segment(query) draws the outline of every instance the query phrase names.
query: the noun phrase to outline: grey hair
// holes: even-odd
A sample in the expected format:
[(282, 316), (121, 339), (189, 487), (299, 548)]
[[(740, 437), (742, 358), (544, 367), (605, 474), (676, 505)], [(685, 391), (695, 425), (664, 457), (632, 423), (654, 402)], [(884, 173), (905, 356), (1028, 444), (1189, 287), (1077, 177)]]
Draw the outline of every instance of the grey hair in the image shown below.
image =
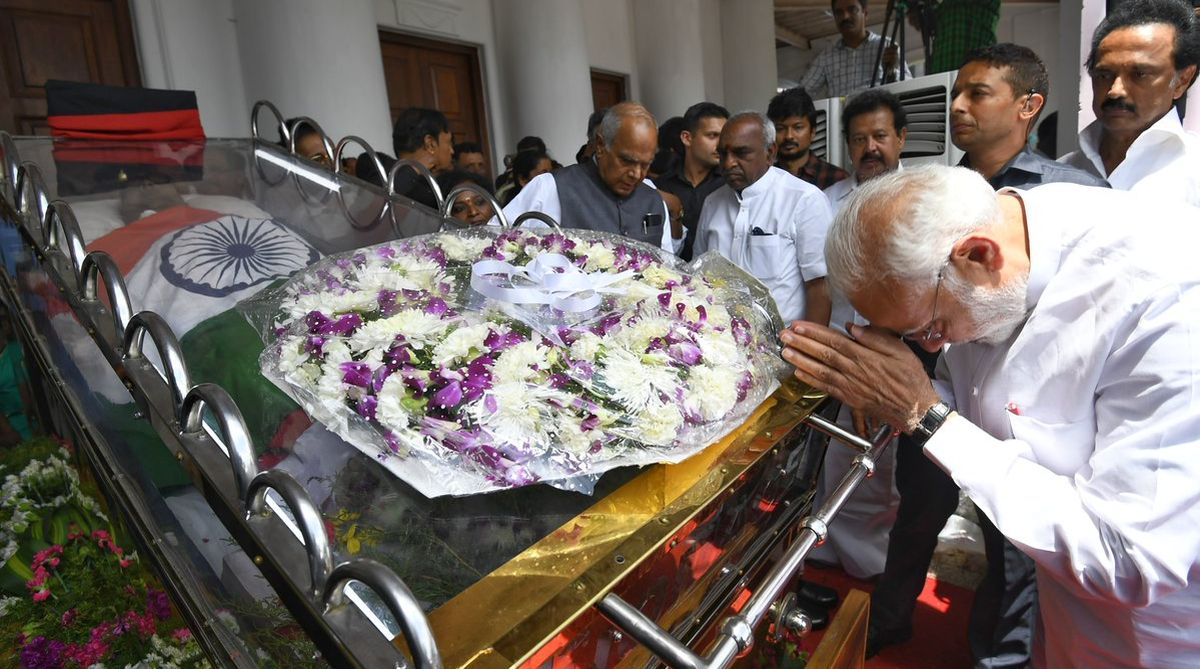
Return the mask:
[(600, 123), (597, 127), (596, 133), (605, 147), (610, 149), (622, 124), (628, 119), (639, 119), (656, 128), (657, 124), (653, 115), (641, 104), (634, 102), (621, 102), (607, 109)]
[(748, 118), (752, 118), (757, 121), (762, 129), (765, 150), (770, 151), (775, 142), (776, 132), (774, 123), (769, 119), (765, 113), (755, 110), (746, 110), (737, 113), (728, 119), (727, 125), (731, 125), (736, 121)]
[[(917, 288), (935, 283), (956, 242), (971, 232), (1000, 221), (1001, 211), (994, 189), (976, 172), (967, 168), (938, 165), (925, 165), (889, 172), (859, 185), (836, 215), (827, 235), (825, 250), (828, 277), (833, 289), (845, 295), (852, 295), (887, 278)], [(889, 220), (883, 225), (868, 222), (885, 215)]]

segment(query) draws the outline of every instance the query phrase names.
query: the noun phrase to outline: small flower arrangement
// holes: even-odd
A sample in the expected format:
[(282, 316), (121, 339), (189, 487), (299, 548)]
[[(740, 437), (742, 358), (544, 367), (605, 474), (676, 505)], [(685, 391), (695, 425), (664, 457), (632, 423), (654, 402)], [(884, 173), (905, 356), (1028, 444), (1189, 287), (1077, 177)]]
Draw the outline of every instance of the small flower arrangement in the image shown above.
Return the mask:
[(71, 531), (63, 544), (54, 544), (36, 553), (30, 565), (33, 575), (25, 584), (27, 597), (7, 598), (0, 603), (4, 624), (0, 626), (4, 643), (16, 648), (21, 666), (30, 669), (68, 669), (104, 666), (176, 667), (202, 660), (200, 650), (174, 613), (165, 592), (147, 585), (135, 557), (116, 544), (108, 530), (95, 530), (89, 533)]
[(473, 229), (394, 242), (327, 259), (243, 308), (269, 341), (261, 360), (263, 372), (334, 433), (369, 453), (427, 496), (474, 493), (542, 482), (586, 491), (602, 472), (618, 466), (683, 460), (738, 425), (773, 389), (782, 368), (773, 341), (779, 324), (766, 317), (774, 308), (764, 290), (747, 287), (754, 279), (712, 255), (689, 266), (652, 248), (617, 236), (573, 230), (566, 234), (545, 231)]

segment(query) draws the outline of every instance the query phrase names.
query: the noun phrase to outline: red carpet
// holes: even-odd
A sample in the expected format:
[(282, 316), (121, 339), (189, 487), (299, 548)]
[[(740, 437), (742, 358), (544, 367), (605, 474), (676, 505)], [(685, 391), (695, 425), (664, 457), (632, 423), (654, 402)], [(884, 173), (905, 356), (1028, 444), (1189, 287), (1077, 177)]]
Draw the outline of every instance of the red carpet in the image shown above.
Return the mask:
[[(966, 635), (968, 617), (974, 592), (958, 586), (927, 579), (925, 588), (918, 601), (914, 616), (914, 638), (902, 645), (888, 647), (865, 664), (870, 669), (965, 669), (972, 666)], [(870, 593), (874, 584), (849, 577), (839, 569), (818, 567), (810, 564), (805, 569), (804, 579), (837, 589), (843, 597), (852, 587)], [(820, 640), (822, 633), (818, 631), (805, 639), (801, 647), (811, 652)]]

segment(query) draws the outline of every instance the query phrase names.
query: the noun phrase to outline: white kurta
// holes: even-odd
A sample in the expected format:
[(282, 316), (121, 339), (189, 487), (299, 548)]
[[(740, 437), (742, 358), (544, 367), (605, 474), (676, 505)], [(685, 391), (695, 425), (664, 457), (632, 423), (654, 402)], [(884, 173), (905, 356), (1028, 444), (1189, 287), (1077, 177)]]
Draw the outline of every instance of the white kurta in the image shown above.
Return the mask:
[(824, 242), (832, 216), (827, 200), (819, 189), (776, 167), (770, 167), (765, 175), (738, 194), (727, 185), (723, 185), (706, 198), (698, 224), (693, 255), (697, 257), (706, 251), (716, 251), (763, 282), (769, 290), (786, 325), (803, 317), (805, 305), (804, 283), (825, 277)]
[(1200, 207), (1200, 136), (1185, 131), (1176, 111), (1172, 109), (1139, 136), (1130, 147), (1125, 158), (1110, 174), (1106, 173), (1099, 151), (1100, 138), (1103, 129), (1100, 120), (1093, 121), (1079, 135), (1080, 149), (1062, 157), (1060, 161), (1076, 167), (1107, 180), (1114, 189), (1135, 191), (1161, 201), (1181, 201)]
[(939, 393), (958, 410), (924, 447), (1009, 540), (1036, 561), (1043, 633), (1034, 651), (1037, 667), (1200, 667), (1200, 406), (1200, 268), (1194, 253), (1200, 246), (1200, 210), (1115, 191), (1052, 183), (1020, 194), (1027, 216), (1031, 262), (1027, 302), (1032, 310), (1023, 328), (1004, 345), (961, 344), (948, 347), (939, 366)]
[[(545, 214), (559, 222), (563, 216), (557, 187), (552, 173), (544, 173), (531, 180), (504, 209), (504, 214), (511, 223), (519, 216), (529, 211), (537, 211)], [(670, 224), (664, 225), (660, 247), (669, 253), (676, 254), (682, 247), (684, 239), (672, 239)], [(522, 224), (531, 227), (546, 227), (541, 221), (534, 220)], [(670, 214), (664, 201), (663, 208), (665, 221), (670, 221)], [(498, 225), (498, 219), (494, 216), (488, 224)]]

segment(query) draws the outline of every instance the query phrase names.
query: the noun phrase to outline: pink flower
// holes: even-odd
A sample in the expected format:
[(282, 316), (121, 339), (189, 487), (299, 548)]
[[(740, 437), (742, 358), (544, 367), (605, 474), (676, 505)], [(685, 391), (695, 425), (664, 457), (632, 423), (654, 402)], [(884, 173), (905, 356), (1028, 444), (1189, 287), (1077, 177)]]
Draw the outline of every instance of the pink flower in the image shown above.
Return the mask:
[(48, 578), (48, 573), (44, 567), (39, 566), (34, 569), (34, 577), (26, 582), (26, 587), (32, 590), (42, 586)]
[(63, 613), (61, 619), (61, 624), (65, 627), (69, 627), (73, 623), (77, 616), (77, 612), (76, 609), (72, 608)]
[(43, 602), (51, 596), (51, 591), (47, 588), (34, 593), (32, 597), (33, 601), (38, 602)]
[(184, 643), (190, 640), (192, 635), (189, 628), (181, 628), (174, 630), (171, 634), (172, 638), (179, 642)]
[(128, 568), (132, 563), (132, 561), (128, 559), (123, 559), (119, 560), (119, 566), (122, 568)]

